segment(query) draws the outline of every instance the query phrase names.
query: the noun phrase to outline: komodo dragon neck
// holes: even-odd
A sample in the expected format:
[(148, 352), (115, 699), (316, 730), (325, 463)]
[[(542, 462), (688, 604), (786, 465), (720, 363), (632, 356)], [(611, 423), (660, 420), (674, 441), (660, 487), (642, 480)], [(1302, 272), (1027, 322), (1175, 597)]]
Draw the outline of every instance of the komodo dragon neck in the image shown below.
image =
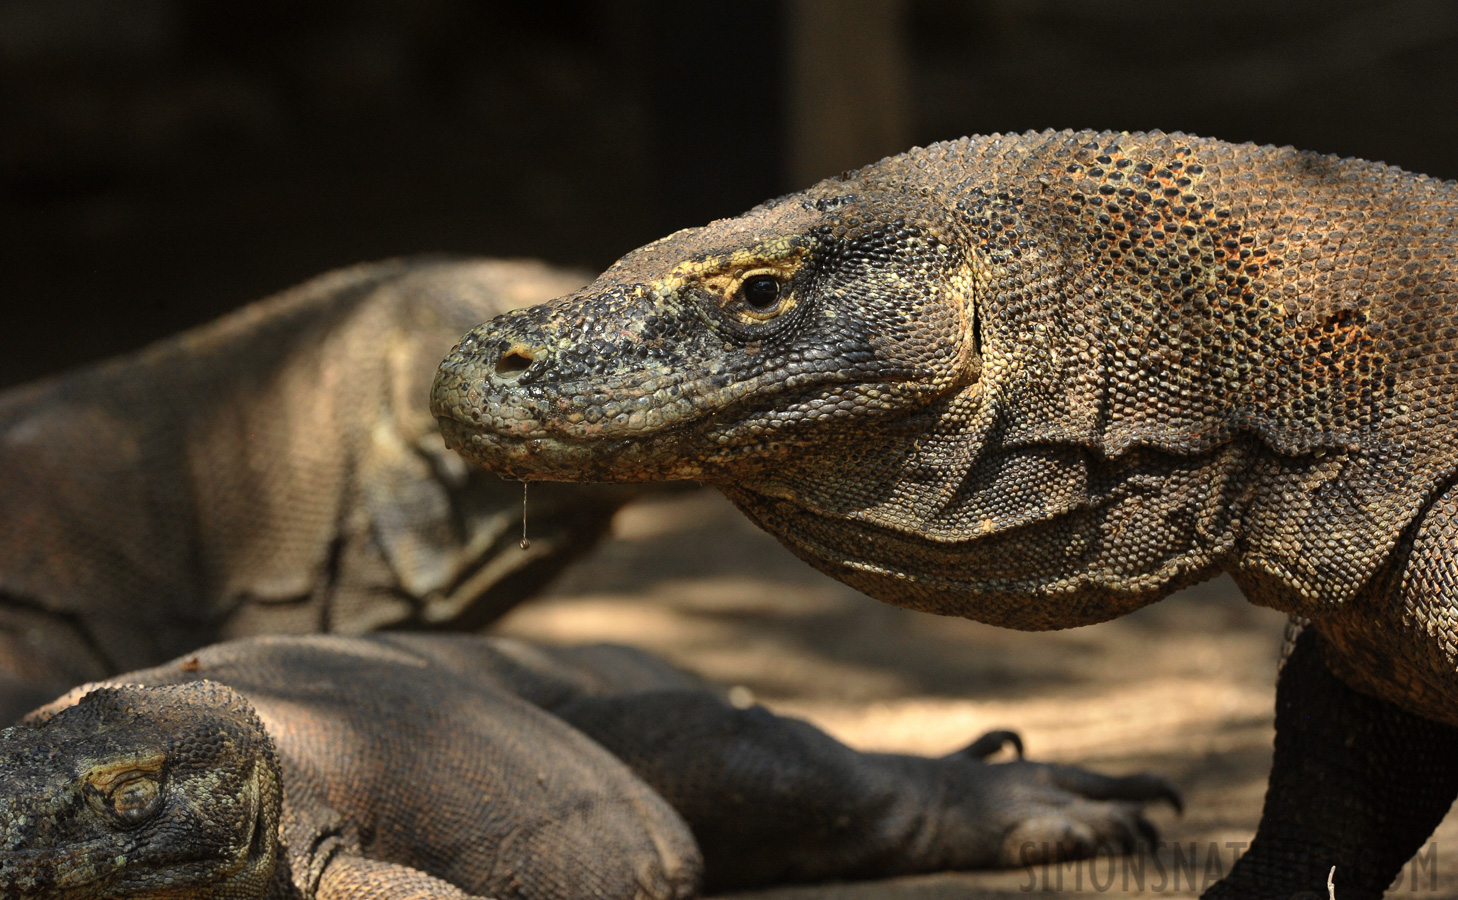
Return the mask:
[(449, 443), (491, 469), (525, 479), (699, 479), (719, 485), (749, 514), (812, 563), (882, 600), (1024, 628), (1064, 627), (1116, 616), (1225, 567), (1257, 601), (1313, 617), (1355, 596), (1458, 459), (1452, 428), (1454, 359), (1424, 349), (1455, 338), (1446, 313), (1455, 292), (1454, 186), (1377, 164), (1172, 134), (1050, 133), (972, 138), (914, 150), (703, 228), (685, 230), (630, 254), (582, 291), (538, 308), (507, 314), (470, 333), (441, 367), (432, 403)]

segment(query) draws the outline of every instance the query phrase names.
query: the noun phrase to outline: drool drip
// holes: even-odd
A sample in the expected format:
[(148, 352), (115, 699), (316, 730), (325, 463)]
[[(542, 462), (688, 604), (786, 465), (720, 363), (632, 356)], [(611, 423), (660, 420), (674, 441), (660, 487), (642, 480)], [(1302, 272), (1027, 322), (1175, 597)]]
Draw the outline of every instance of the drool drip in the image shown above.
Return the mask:
[(527, 536), (527, 498), (529, 482), (523, 482), (523, 504), (522, 527), (522, 535), (519, 546), (524, 551), (528, 550), (531, 545), (530, 541)]

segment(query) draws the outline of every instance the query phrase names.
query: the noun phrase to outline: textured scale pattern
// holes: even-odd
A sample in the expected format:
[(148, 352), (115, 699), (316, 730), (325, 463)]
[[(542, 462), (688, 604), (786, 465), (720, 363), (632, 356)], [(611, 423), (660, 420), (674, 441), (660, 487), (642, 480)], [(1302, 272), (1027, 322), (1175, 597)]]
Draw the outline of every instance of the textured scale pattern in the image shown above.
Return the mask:
[(857, 753), (806, 723), (732, 705), (682, 672), (640, 652), (621, 647), (539, 648), (508, 640), (410, 634), (356, 638), (317, 635), (232, 642), (106, 683), (82, 686), (0, 734), (0, 895), (17, 900), (417, 900), (672, 900), (729, 887), (1013, 864), (1047, 846), (1082, 855), (1153, 834), (1141, 810), (1150, 801), (1180, 802), (1169, 783), (1150, 775), (1106, 776), (1069, 766), (982, 761), (1016, 735), (997, 731), (944, 758)]
[(0, 710), (0, 725), (78, 683), (145, 666), (226, 637), (263, 633), (330, 631), (354, 633), (390, 626), (479, 627), (526, 597), (603, 533), (614, 511), (636, 491), (582, 487), (547, 488), (532, 493), (532, 551), (520, 551), (521, 487), (473, 470), (444, 448), (425, 406), (434, 368), (465, 327), (505, 309), (542, 300), (583, 283), (580, 276), (531, 262), (423, 260), (373, 264), (335, 272), (141, 352), (0, 394)]
[[(542, 306), (508, 313), (470, 332), (441, 366), (431, 400), (448, 443), (487, 468), (525, 480), (709, 481), (810, 564), (886, 602), (1023, 629), (1060, 628), (1107, 620), (1227, 570), (1253, 601), (1311, 621), (1328, 667), (1347, 685), (1422, 718), (1458, 725), (1455, 509), (1449, 499), (1458, 465), (1458, 235), (1455, 185), (1366, 161), (1173, 134), (1047, 132), (973, 137), (913, 150), (630, 253), (585, 289)], [(781, 287), (772, 306), (744, 286), (767, 276)], [(1329, 784), (1356, 777), (1333, 761)]]

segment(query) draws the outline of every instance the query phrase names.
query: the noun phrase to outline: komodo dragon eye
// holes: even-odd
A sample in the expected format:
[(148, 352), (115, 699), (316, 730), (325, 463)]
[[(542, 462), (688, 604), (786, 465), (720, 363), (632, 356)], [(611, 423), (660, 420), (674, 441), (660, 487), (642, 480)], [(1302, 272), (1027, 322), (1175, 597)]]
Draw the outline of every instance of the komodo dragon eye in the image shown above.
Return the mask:
[(116, 819), (124, 826), (137, 825), (151, 817), (159, 808), (161, 798), (160, 767), (107, 769), (89, 773), (84, 794), (93, 809), (104, 816)]
[(703, 279), (703, 287), (730, 319), (742, 327), (752, 328), (781, 316), (793, 308), (796, 303), (795, 292), (790, 289), (790, 263), (761, 266), (748, 271), (732, 269), (711, 274)]
[(157, 781), (149, 777), (142, 776), (124, 783), (114, 790), (110, 798), (112, 809), (117, 816), (128, 823), (134, 824), (147, 818), (155, 810), (160, 793)]
[(771, 310), (780, 302), (781, 284), (777, 278), (767, 275), (755, 275), (746, 279), (741, 286), (739, 293), (743, 302), (756, 311), (763, 313)]

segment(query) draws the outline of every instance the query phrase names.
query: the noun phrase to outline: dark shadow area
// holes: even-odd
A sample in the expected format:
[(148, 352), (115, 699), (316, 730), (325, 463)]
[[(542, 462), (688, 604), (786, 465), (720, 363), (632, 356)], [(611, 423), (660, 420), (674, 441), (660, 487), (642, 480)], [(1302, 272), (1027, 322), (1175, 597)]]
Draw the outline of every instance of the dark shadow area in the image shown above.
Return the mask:
[[(450, 0), (405, 4), (316, 3), (199, 4), (173, 0), (19, 0), (0, 12), (0, 248), (1, 333), (9, 339), (0, 366), (0, 384), (13, 383), (141, 345), (326, 270), (362, 260), (434, 251), (533, 257), (598, 268), (639, 244), (686, 225), (739, 211), (780, 188), (774, 167), (777, 106), (771, 101), (780, 54), (772, 38), (741, 46), (703, 39), (728, 25), (667, 2), (505, 4)], [(768, 0), (734, 4), (734, 16), (771, 14)]]
[(1053, 0), (1049, 2), (922, 0), (909, 5), (915, 66), (916, 142), (994, 131), (1011, 132), (1049, 127), (1182, 131), (1236, 141), (1275, 144), (1377, 160), (1444, 178), (1458, 177), (1458, 6), (1436, 0), (1335, 0), (1331, 2), (1235, 0), (1218, 4), (1124, 3), (1114, 0)]
[[(1221, 677), (1272, 680), (1277, 653), (1280, 616), (1249, 604), (1228, 578), (1200, 584), (1110, 623), (1046, 633), (1019, 633), (958, 618), (933, 616), (877, 602), (813, 570), (740, 515), (715, 491), (647, 501), (627, 513), (618, 538), (596, 548), (583, 565), (564, 574), (547, 595), (602, 599), (675, 616), (691, 635), (703, 631), (704, 652), (723, 639), (747, 647), (764, 659), (806, 660), (846, 676), (827, 689), (850, 700), (865, 694), (1014, 701), (1116, 682), (1134, 683), (1146, 679), (1161, 657), (1178, 661), (1186, 646), (1218, 638), (1224, 650), (1201, 661), (1215, 685)], [(791, 697), (804, 674), (770, 664), (744, 673), (743, 684), (766, 697)]]
[(551, 0), (529, 4), (435, 0), (408, 4), (308, 3), (199, 4), (176, 0), (14, 0), (0, 6), (0, 330), (0, 385), (12, 384), (139, 346), (330, 268), (363, 260), (429, 251), (534, 257), (595, 268), (671, 230), (741, 211), (762, 199), (910, 145), (972, 133), (1057, 127), (1164, 128), (1376, 158), (1444, 177), (1458, 172), (1458, 8), (1438, 0), (1233, 0), (1217, 7), (1068, 0), (1030, 4), (1005, 0), (857, 0), (825, 7), (811, 0), (740, 0), (684, 4), (658, 0)]

